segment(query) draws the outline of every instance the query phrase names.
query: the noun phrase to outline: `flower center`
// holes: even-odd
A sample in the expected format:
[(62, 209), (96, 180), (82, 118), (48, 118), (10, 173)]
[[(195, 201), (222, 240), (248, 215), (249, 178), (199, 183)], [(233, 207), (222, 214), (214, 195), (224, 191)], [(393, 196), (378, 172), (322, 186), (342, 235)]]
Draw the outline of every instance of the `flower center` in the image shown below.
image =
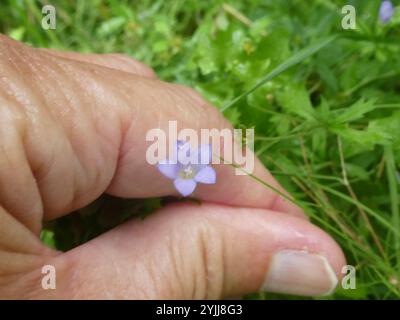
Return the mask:
[(193, 167), (190, 165), (186, 167), (179, 172), (179, 176), (184, 179), (191, 179), (195, 176), (195, 172)]

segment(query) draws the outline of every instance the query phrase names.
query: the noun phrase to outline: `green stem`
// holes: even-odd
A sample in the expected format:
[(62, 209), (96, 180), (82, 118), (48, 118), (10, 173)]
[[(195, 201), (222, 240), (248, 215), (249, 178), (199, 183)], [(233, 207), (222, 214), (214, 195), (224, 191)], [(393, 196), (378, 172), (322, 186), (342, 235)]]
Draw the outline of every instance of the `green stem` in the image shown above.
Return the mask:
[[(389, 190), (391, 202), (392, 226), (397, 230), (400, 230), (400, 211), (399, 213), (400, 204), (398, 192), (398, 185), (396, 179), (396, 166), (392, 146), (386, 146), (385, 149), (384, 154), (386, 166), (386, 170), (389, 187)], [(394, 233), (394, 247), (397, 257), (397, 266), (400, 267), (400, 238), (398, 233)]]

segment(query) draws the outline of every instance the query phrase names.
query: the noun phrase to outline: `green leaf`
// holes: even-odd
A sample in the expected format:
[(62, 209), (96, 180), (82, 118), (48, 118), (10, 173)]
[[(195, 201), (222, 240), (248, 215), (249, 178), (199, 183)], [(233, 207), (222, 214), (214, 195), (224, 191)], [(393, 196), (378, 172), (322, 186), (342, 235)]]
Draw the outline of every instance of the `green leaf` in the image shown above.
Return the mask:
[(98, 30), (98, 35), (101, 36), (107, 36), (116, 33), (116, 32), (121, 30), (127, 20), (123, 17), (115, 17), (103, 22), (100, 26)]
[(400, 146), (400, 112), (395, 112), (392, 116), (383, 118), (376, 120), (371, 121), (369, 124), (368, 130), (375, 132), (379, 132), (386, 137), (389, 141), (393, 143), (394, 146)]
[(308, 93), (304, 86), (295, 84), (286, 87), (284, 92), (280, 93), (277, 98), (279, 102), (283, 109), (289, 112), (297, 115), (307, 120), (315, 120), (315, 111), (312, 106)]
[(25, 32), (26, 34), (26, 29), (22, 26), (19, 27), (14, 29), (12, 29), (8, 34), (9, 36), (15, 40), (20, 41), (23, 39)]
[(240, 123), (240, 117), (241, 115), (237, 108), (231, 108), (230, 111), (229, 109), (225, 115), (226, 117), (231, 123), (234, 127), (238, 126)]
[(344, 110), (335, 110), (340, 112), (338, 116), (335, 117), (334, 122), (339, 123), (345, 123), (353, 121), (360, 119), (367, 113), (375, 109), (376, 107), (375, 103), (375, 99), (365, 100), (366, 99), (361, 99), (346, 109)]
[(203, 58), (201, 58), (198, 62), (198, 66), (200, 69), (202, 74), (205, 75), (217, 71), (218, 69), (215, 63), (212, 59), (209, 59), (205, 57)]
[(367, 180), (369, 179), (369, 175), (367, 171), (362, 167), (358, 165), (350, 163), (346, 163), (346, 169), (348, 176), (352, 178), (356, 178), (362, 180)]
[(325, 158), (327, 147), (327, 130), (323, 129), (318, 129), (314, 131), (316, 132), (312, 135), (312, 150), (317, 154), (323, 158)]
[(254, 86), (250, 89), (237, 97), (227, 104), (221, 107), (221, 112), (223, 112), (229, 108), (237, 102), (243, 98), (256, 90), (264, 84), (294, 66), (300, 63), (316, 53), (336, 39), (338, 37), (335, 35), (323, 39), (299, 51), (284, 62), (275, 68), (263, 78)]
[(390, 144), (390, 137), (386, 134), (378, 130), (370, 130), (369, 128), (366, 130), (358, 130), (348, 127), (347, 128), (333, 129), (333, 131), (342, 137), (348, 142), (356, 146), (362, 147), (363, 150), (371, 150), (376, 144), (385, 145)]
[(55, 249), (56, 249), (56, 245), (54, 237), (54, 232), (50, 230), (43, 229), (40, 234), (40, 238), (43, 243), (48, 247)]

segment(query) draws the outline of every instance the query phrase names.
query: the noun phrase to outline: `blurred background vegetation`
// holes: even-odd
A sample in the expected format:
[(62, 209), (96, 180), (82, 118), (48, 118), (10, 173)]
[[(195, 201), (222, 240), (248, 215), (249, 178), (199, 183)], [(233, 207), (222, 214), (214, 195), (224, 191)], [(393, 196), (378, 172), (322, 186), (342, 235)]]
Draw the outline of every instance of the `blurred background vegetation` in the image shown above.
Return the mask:
[[(85, 52), (123, 52), (149, 64), (163, 80), (182, 83), (195, 88), (217, 107), (223, 109), (226, 117), (238, 128), (256, 128), (255, 150), (262, 161), (291, 193), (315, 223), (332, 235), (344, 249), (349, 262), (357, 269), (357, 286), (355, 290), (338, 289), (329, 299), (400, 299), (400, 173), (400, 1), (392, 1), (397, 8), (390, 22), (382, 24), (378, 14), (381, 1), (286, 0), (198, 1), (191, 0), (89, 1), (58, 0), (48, 1), (18, 0), (0, 0), (0, 32), (36, 47), (46, 47)], [(46, 225), (41, 237), (47, 245), (66, 251), (88, 240), (133, 216), (143, 217), (173, 199), (119, 199), (104, 195), (86, 208)], [(41, 29), (43, 4), (53, 4), (57, 10), (57, 30)], [(343, 30), (341, 9), (346, 3), (356, 7), (357, 26), (355, 30)], [(248, 298), (294, 298), (275, 295), (255, 294)], [(241, 94), (241, 99), (232, 104), (233, 99)], [(261, 80), (263, 85), (251, 92)]]

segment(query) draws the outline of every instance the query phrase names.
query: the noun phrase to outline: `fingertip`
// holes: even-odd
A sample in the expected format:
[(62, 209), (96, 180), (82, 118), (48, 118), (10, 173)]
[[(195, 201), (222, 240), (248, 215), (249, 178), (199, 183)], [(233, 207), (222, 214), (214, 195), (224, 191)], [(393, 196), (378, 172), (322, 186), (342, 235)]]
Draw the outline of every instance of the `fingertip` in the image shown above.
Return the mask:
[(333, 294), (342, 277), (342, 269), (346, 262), (343, 252), (333, 238), (325, 232), (305, 219), (279, 212), (262, 209), (230, 207), (216, 204), (204, 203), (200, 206), (189, 204), (180, 204), (166, 208), (165, 213), (178, 220), (180, 216), (195, 223), (201, 216), (202, 222), (206, 221), (206, 225), (212, 225), (213, 230), (218, 230), (226, 248), (224, 264), (226, 273), (224, 277), (228, 283), (223, 286), (230, 288), (228, 292), (224, 292), (222, 296), (228, 296), (247, 293), (258, 290), (279, 293), (307, 296), (321, 296)]

